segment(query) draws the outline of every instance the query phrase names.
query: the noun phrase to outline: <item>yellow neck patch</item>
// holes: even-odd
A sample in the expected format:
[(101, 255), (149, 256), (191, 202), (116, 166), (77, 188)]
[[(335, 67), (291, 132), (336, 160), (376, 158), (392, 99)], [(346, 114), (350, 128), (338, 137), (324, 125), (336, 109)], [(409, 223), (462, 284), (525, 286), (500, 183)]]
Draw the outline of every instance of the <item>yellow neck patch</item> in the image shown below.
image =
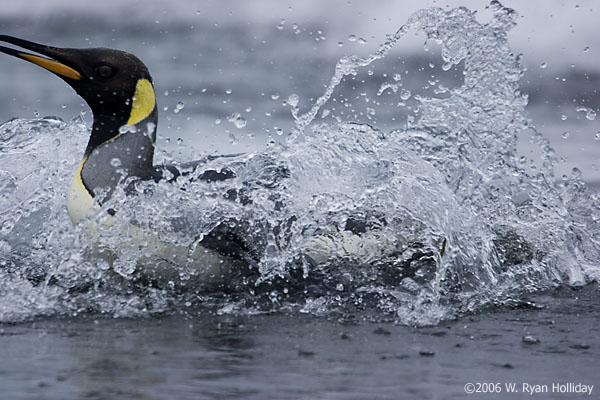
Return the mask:
[(146, 79), (139, 79), (136, 85), (136, 88), (132, 104), (132, 107), (129, 119), (126, 125), (135, 125), (149, 116), (156, 106), (155, 93), (152, 84)]
[(68, 210), (72, 222), (75, 226), (80, 220), (93, 216), (97, 212), (98, 208), (93, 198), (84, 185), (81, 174), (84, 165), (87, 160), (87, 156), (85, 156), (82, 161), (73, 179), (68, 198)]

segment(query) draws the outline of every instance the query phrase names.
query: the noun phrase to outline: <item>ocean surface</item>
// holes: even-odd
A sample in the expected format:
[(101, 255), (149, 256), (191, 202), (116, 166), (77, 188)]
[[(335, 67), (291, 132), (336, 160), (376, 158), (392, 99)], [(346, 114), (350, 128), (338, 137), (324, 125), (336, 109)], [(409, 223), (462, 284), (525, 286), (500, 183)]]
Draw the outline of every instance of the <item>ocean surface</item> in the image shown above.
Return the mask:
[[(87, 142), (92, 114), (72, 89), (46, 71), (8, 56), (0, 57), (0, 325), (0, 389), (12, 399), (69, 398), (110, 399), (265, 398), (313, 399), (464, 398), (467, 383), (500, 383), (503, 391), (473, 393), (472, 398), (529, 398), (525, 384), (581, 383), (600, 391), (598, 352), (600, 256), (600, 94), (600, 83), (589, 26), (595, 15), (592, 2), (566, 8), (553, 1), (547, 13), (557, 29), (573, 35), (567, 46), (525, 6), (524, 14), (497, 3), (437, 8), (437, 3), (399, 7), (390, 1), (371, 8), (337, 1), (337, 14), (323, 14), (305, 5), (211, 6), (200, 9), (176, 2), (171, 9), (151, 2), (143, 13), (131, 13), (142, 5), (108, 1), (115, 9), (36, 5), (31, 13), (12, 5), (0, 17), (1, 33), (62, 47), (114, 47), (137, 54), (148, 66), (154, 79), (160, 113), (155, 163), (179, 163), (212, 155), (245, 153), (234, 158), (210, 159), (206, 169), (233, 169), (237, 178), (222, 182), (182, 181), (137, 186), (136, 202), (126, 201), (124, 182), (102, 209), (117, 209), (121, 219), (108, 229), (92, 231), (71, 225), (66, 207), (68, 189)], [(143, 249), (130, 245), (126, 227), (133, 220), (142, 231), (153, 232), (163, 241), (191, 250), (214, 229), (226, 225), (243, 244), (244, 271), (213, 287), (197, 284), (188, 260), (171, 263), (169, 280), (142, 274)], [(538, 392), (539, 398), (564, 398), (577, 393)], [(245, 201), (233, 201), (220, 194), (233, 191), (246, 194)], [(348, 251), (348, 242), (357, 240), (359, 250)], [(518, 393), (506, 388), (515, 381)], [(326, 253), (313, 250), (327, 244)]]
[[(3, 393), (12, 399), (350, 399), (483, 399), (487, 398), (532, 399), (597, 398), (599, 341), (597, 286), (580, 290), (564, 289), (539, 294), (520, 305), (489, 310), (431, 327), (413, 328), (387, 322), (368, 324), (355, 320), (322, 319), (307, 315), (266, 314), (253, 316), (177, 315), (130, 319), (110, 319), (91, 316), (45, 319), (3, 326), (0, 331), (2, 364), (0, 370)], [(593, 386), (591, 395), (559, 390), (560, 386), (579, 384)], [(530, 394), (525, 385), (546, 385), (547, 391)]]

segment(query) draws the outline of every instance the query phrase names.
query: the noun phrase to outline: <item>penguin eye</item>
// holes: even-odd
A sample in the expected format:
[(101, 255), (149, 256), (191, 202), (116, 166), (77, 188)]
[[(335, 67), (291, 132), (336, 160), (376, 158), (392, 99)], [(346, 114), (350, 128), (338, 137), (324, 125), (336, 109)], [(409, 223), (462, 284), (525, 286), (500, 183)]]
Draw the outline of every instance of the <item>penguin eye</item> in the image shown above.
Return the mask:
[(102, 65), (95, 67), (94, 71), (96, 75), (104, 79), (108, 79), (114, 75), (114, 70), (111, 66), (107, 65)]

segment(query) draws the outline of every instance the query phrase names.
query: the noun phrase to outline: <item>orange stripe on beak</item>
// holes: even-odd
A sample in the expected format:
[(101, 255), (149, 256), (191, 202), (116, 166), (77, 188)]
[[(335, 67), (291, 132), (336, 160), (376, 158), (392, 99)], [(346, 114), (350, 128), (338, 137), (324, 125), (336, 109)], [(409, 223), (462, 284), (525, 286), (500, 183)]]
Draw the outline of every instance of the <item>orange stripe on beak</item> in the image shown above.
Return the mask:
[(25, 53), (19, 53), (20, 56), (42, 67), (63, 77), (64, 77), (76, 80), (81, 80), (81, 74), (77, 71), (72, 68), (61, 63), (50, 59), (29, 54)]

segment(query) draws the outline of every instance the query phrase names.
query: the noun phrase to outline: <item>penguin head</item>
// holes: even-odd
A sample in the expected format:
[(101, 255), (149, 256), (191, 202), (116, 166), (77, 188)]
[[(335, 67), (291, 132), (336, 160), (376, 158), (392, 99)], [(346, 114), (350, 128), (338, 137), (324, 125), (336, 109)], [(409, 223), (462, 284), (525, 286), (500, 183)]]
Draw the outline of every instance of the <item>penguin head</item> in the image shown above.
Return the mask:
[(0, 51), (35, 64), (42, 67), (63, 79), (68, 84), (85, 100), (91, 109), (95, 118), (117, 128), (123, 125), (134, 125), (145, 119), (155, 111), (156, 103), (152, 80), (148, 68), (135, 55), (119, 50), (103, 48), (77, 49), (52, 47), (1, 34), (0, 41), (6, 42), (37, 54), (1, 46)]

